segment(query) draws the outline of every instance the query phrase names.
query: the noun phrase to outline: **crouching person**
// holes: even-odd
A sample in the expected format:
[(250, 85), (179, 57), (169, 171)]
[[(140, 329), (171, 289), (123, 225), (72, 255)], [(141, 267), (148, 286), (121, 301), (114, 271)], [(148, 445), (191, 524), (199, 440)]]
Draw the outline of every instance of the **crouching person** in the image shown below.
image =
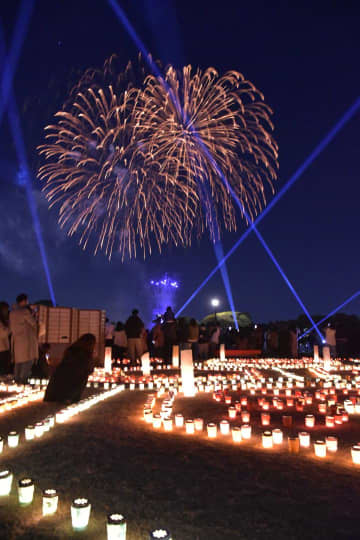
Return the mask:
[(59, 402), (67, 402), (74, 403), (80, 400), (87, 383), (88, 377), (93, 370), (93, 355), (96, 342), (96, 337), (92, 334), (84, 334), (65, 351), (62, 361), (57, 367), (51, 377), (45, 393), (44, 401)]

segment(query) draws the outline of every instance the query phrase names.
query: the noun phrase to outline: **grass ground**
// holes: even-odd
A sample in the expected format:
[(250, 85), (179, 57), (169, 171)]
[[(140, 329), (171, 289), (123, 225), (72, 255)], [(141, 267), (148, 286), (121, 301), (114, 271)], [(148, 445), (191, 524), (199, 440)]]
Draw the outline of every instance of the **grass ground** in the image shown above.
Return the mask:
[[(40, 440), (22, 443), (17, 449), (5, 450), (1, 456), (1, 465), (11, 467), (16, 480), (27, 474), (35, 479), (36, 489), (33, 505), (25, 508), (19, 508), (14, 481), (11, 497), (0, 499), (0, 539), (60, 538), (99, 539), (106, 538), (105, 525), (107, 512), (119, 511), (128, 518), (128, 540), (146, 539), (151, 528), (162, 526), (169, 528), (175, 540), (286, 539), (346, 540), (359, 538), (360, 471), (350, 464), (348, 446), (360, 438), (359, 424), (353, 422), (339, 434), (347, 447), (335, 457), (321, 462), (311, 457), (312, 450), (296, 456), (288, 455), (286, 450), (265, 451), (251, 444), (233, 445), (229, 440), (209, 440), (204, 436), (188, 436), (177, 433), (155, 432), (141, 420), (145, 393), (127, 391), (82, 413), (65, 424), (57, 426)], [(40, 403), (6, 413), (0, 417), (0, 435), (17, 428), (22, 433), (25, 425), (40, 420), (55, 409), (54, 405)], [(174, 410), (192, 418), (201, 416), (208, 420), (219, 420), (226, 417), (226, 406), (213, 402), (209, 396), (201, 395), (193, 399), (177, 398)], [(90, 525), (86, 531), (74, 533), (71, 528), (70, 503), (77, 496), (87, 496), (93, 504)], [(60, 496), (59, 511), (54, 517), (43, 518), (41, 512), (41, 489), (56, 487)], [(299, 412), (295, 431), (301, 428), (303, 415)], [(324, 427), (318, 433), (326, 433)]]

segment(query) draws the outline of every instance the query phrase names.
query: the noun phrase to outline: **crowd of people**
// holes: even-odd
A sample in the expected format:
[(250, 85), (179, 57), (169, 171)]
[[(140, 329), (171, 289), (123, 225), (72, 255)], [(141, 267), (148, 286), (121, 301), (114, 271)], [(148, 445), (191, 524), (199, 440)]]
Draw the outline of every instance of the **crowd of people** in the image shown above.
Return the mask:
[[(261, 356), (286, 357), (296, 358), (300, 354), (312, 354), (313, 344), (324, 345), (323, 341), (317, 341), (317, 336), (314, 332), (309, 335), (305, 343), (299, 342), (300, 329), (294, 325), (282, 323), (273, 323), (269, 325), (257, 325), (236, 329), (232, 327), (221, 327), (216, 319), (206, 325), (199, 323), (193, 318), (189, 320), (182, 318), (176, 319), (172, 310), (169, 306), (165, 313), (154, 320), (152, 329), (146, 329), (138, 310), (134, 310), (125, 323), (121, 322), (114, 324), (107, 320), (106, 327), (106, 344), (113, 348), (113, 358), (121, 361), (126, 357), (134, 364), (139, 361), (143, 353), (149, 352), (152, 359), (160, 359), (165, 363), (171, 363), (172, 349), (173, 345), (179, 345), (181, 349), (192, 349), (194, 360), (205, 360), (217, 356), (220, 343), (224, 343), (226, 348), (235, 351), (249, 351), (249, 354)], [(330, 348), (332, 356), (336, 356), (336, 330), (330, 325), (326, 325), (322, 330), (326, 343)]]

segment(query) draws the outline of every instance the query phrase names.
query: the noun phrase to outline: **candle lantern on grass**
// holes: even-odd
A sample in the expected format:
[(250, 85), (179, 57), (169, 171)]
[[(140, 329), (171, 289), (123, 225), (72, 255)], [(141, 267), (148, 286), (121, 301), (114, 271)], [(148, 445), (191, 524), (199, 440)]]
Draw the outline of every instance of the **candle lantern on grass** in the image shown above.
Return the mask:
[(250, 422), (250, 415), (249, 411), (242, 411), (241, 414), (241, 418), (242, 422), (246, 424)]
[(164, 426), (164, 430), (168, 432), (171, 431), (173, 426), (172, 425), (173, 423), (172, 418), (164, 418), (163, 421)]
[(243, 424), (241, 427), (241, 434), (243, 439), (247, 440), (251, 438), (251, 425), (247, 424)]
[(115, 513), (108, 515), (107, 522), (107, 540), (126, 540), (126, 521), (123, 515)]
[(337, 452), (338, 446), (338, 441), (336, 437), (332, 436), (329, 436), (325, 439), (327, 450), (334, 453)]
[(238, 443), (240, 443), (242, 439), (241, 434), (241, 428), (239, 427), (233, 427), (232, 430), (232, 434), (233, 442)]
[(71, 513), (72, 525), (73, 529), (77, 530), (81, 530), (87, 527), (89, 521), (91, 509), (91, 505), (88, 500), (89, 499), (83, 498), (77, 498), (73, 500), (71, 507)]
[(299, 434), (299, 438), (300, 446), (304, 448), (309, 448), (310, 446), (310, 434), (307, 432), (300, 432)]
[(268, 413), (261, 413), (261, 422), (263, 426), (267, 426), (270, 425), (270, 414)]
[(273, 447), (273, 442), (272, 431), (268, 430), (270, 431), (264, 431), (262, 435), (262, 444), (263, 448), (267, 448), (268, 449)]
[(12, 448), (17, 447), (19, 443), (19, 434), (15, 431), (11, 431), (8, 435), (8, 446)]
[(6, 496), (10, 494), (12, 483), (13, 478), (13, 474), (8, 470), (1, 470), (0, 473), (0, 496)]
[(323, 440), (316, 440), (314, 444), (315, 455), (318, 457), (322, 458), (326, 457), (326, 442)]
[(352, 460), (354, 464), (359, 465), (360, 465), (360, 446), (359, 444), (357, 445), (352, 446), (351, 451)]
[(159, 414), (154, 414), (153, 417), (153, 428), (158, 429), (162, 428), (161, 427), (162, 421), (161, 415)]
[(217, 434), (217, 428), (216, 424), (212, 423), (208, 423), (210, 424), (207, 424), (207, 433), (209, 438), (216, 438)]
[(220, 431), (222, 435), (228, 435), (230, 431), (230, 429), (229, 422), (226, 420), (222, 420), (220, 423)]
[(194, 434), (195, 432), (194, 421), (192, 419), (188, 419), (185, 424), (186, 428), (186, 433), (189, 434)]
[(203, 431), (203, 423), (204, 423), (202, 418), (197, 418), (194, 420), (195, 430), (198, 431)]
[(283, 440), (283, 434), (281, 430), (282, 429), (274, 429), (272, 432), (273, 439), (273, 443), (277, 445), (278, 445), (282, 444)]
[(18, 488), (18, 495), (19, 503), (24, 505), (29, 504), (32, 502), (34, 493), (34, 483), (32, 479), (30, 478), (24, 478), (20, 480), (19, 479)]
[(43, 435), (44, 431), (44, 424), (41, 422), (39, 422), (35, 424), (35, 437), (39, 438)]
[(175, 417), (175, 426), (178, 427), (183, 427), (184, 423), (184, 418), (182, 414), (176, 414)]
[(229, 418), (234, 419), (236, 418), (236, 408), (234, 407), (229, 407), (228, 411), (229, 417)]
[(315, 425), (315, 419), (314, 415), (306, 415), (305, 418), (305, 426), (309, 428), (313, 428)]
[(56, 490), (54, 489), (47, 489), (43, 491), (42, 510), (43, 516), (50, 515), (52, 515), (56, 513), (58, 505), (58, 495)]

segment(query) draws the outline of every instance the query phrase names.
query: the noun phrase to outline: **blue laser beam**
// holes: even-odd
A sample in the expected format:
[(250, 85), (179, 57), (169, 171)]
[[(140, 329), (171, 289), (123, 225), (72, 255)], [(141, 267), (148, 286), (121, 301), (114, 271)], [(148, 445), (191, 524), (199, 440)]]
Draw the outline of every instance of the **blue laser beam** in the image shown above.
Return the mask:
[[(235, 307), (231, 288), (230, 281), (226, 265), (222, 265), (221, 270), (222, 278), (227, 296), (232, 314), (234, 323), (236, 330), (239, 330), (239, 327), (236, 315)], [(222, 260), (224, 253), (222, 244), (220, 240), (214, 243), (214, 250), (218, 261)]]
[(339, 120), (325, 136), (280, 190), (257, 218), (249, 226), (226, 254), (223, 259), (208, 275), (204, 280), (190, 296), (176, 314), (177, 316), (186, 308), (202, 289), (216, 273), (226, 261), (237, 249), (253, 230), (255, 226), (259, 224), (270, 211), (273, 208), (292, 186), (305, 172), (315, 160), (332, 141), (338, 133), (341, 130), (360, 108), (360, 98), (358, 98), (346, 111)]
[[(34, 0), (22, 0), (19, 11), (13, 35), (12, 43), (6, 61), (3, 66), (1, 85), (0, 114), (0, 125), (2, 121), (12, 89), (14, 75), (28, 27), (34, 4)], [(0, 38), (3, 42), (3, 37)]]
[[(43, 239), (40, 222), (38, 215), (36, 203), (32, 189), (29, 170), (24, 142), (22, 134), (20, 121), (14, 96), (13, 95), (11, 85), (7, 89), (8, 93), (7, 95), (8, 115), (10, 127), (16, 151), (19, 164), (19, 170), (20, 180), (25, 189), (30, 212), (33, 221), (33, 225), (35, 234), (39, 248), (50, 295), (53, 305), (56, 305), (56, 301)], [(0, 60), (4, 66), (3, 71), (4, 74), (15, 73), (10, 71), (7, 67), (12, 57), (11, 53), (5, 61), (5, 44), (1, 25), (0, 27)], [(20, 39), (17, 34), (15, 39)], [(12, 46), (12, 51), (17, 49)]]
[[(316, 324), (320, 325), (327, 320), (333, 315), (337, 313), (337, 312), (348, 304), (360, 295), (360, 290), (358, 291), (348, 298), (341, 304), (334, 309), (323, 318)], [(298, 337), (298, 341), (304, 337), (311, 332), (315, 328), (311, 327), (310, 329), (306, 330), (303, 334)]]

